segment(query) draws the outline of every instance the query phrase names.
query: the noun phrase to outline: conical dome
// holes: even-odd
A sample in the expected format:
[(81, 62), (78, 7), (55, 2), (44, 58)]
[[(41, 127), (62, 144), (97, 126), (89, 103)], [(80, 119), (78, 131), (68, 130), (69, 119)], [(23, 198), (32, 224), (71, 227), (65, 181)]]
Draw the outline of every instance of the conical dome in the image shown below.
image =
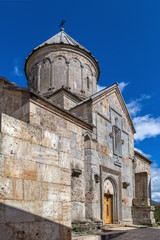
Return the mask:
[(98, 62), (96, 60), (87, 49), (86, 49), (72, 38), (66, 33), (65, 33), (63, 27), (60, 32), (55, 35), (35, 48), (26, 60), (25, 69), (26, 74), (28, 81), (28, 87), (33, 90), (44, 96), (50, 92), (54, 92), (58, 90), (63, 87), (68, 88), (72, 92), (83, 98), (90, 96), (98, 90), (96, 84), (98, 80), (100, 71), (99, 70)]
[(42, 47), (46, 45), (57, 44), (66, 44), (79, 47), (82, 49), (83, 49), (88, 52), (90, 52), (86, 49), (76, 41), (72, 38), (66, 33), (65, 33), (63, 28), (62, 27), (61, 31), (46, 41), (44, 42), (34, 49), (35, 51), (38, 48)]

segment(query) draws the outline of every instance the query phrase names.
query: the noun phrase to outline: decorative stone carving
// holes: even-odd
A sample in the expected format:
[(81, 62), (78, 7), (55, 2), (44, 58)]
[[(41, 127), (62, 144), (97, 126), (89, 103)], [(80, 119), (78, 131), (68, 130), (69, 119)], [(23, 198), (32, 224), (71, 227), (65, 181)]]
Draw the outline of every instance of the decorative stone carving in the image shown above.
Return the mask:
[(133, 167), (133, 169), (135, 169), (137, 165), (137, 161), (135, 157), (132, 159)]
[(73, 170), (72, 168), (72, 177), (75, 177), (80, 178), (78, 177), (82, 174), (82, 170), (74, 168)]
[(150, 199), (148, 198), (134, 198), (132, 201), (133, 206), (150, 206)]
[(111, 131), (109, 134), (110, 138), (113, 138), (113, 133)]
[(105, 179), (104, 186), (104, 192), (105, 194), (109, 194), (113, 195), (114, 194), (114, 190), (113, 185), (109, 179), (107, 179), (106, 181)]
[(116, 165), (120, 167), (122, 166), (121, 158), (117, 155), (117, 157), (114, 163)]
[(125, 189), (129, 188), (127, 187), (131, 185), (130, 184), (129, 182), (123, 182), (123, 188)]
[(95, 182), (98, 183), (100, 182), (100, 176), (97, 174), (94, 175), (95, 179)]
[(114, 149), (114, 154), (119, 155), (117, 156), (121, 156), (122, 152), (122, 146), (121, 135), (121, 131), (117, 126), (113, 126), (113, 135), (114, 145), (113, 143)]

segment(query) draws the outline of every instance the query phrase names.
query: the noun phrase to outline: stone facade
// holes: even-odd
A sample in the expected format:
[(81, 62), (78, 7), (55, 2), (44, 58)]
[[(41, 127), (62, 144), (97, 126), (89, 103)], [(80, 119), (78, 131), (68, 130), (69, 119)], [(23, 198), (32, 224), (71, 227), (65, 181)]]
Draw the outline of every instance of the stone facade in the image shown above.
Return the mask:
[(153, 210), (150, 206), (150, 165), (151, 161), (140, 154), (134, 151), (134, 137), (135, 129), (117, 84), (111, 86), (97, 93), (96, 86), (99, 75), (99, 69), (97, 61), (89, 52), (62, 31), (61, 32), (34, 50), (27, 60), (25, 66), (29, 89), (19, 87), (4, 78), (0, 78), (0, 171), (0, 227), (2, 232), (0, 239), (40, 239), (67, 240), (71, 239), (71, 228), (76, 225), (97, 227), (106, 223), (105, 196), (109, 196), (111, 200), (111, 223), (143, 223), (139, 221), (141, 216), (145, 224), (153, 224)]

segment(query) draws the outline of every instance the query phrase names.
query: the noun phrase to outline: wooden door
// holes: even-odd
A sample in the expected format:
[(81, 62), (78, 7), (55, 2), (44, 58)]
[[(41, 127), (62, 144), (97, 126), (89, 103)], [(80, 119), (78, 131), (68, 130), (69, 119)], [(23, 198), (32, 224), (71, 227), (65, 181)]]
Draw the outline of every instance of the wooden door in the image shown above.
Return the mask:
[(105, 220), (105, 224), (109, 224), (112, 223), (112, 195), (110, 195), (106, 194), (105, 196), (104, 194), (104, 208)]

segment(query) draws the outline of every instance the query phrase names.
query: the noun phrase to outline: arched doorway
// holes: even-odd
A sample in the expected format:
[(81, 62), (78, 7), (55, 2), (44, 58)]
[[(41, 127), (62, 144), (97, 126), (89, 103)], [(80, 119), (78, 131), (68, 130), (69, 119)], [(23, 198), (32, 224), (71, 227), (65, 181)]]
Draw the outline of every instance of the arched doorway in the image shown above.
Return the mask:
[(108, 177), (104, 182), (104, 222), (105, 224), (109, 224), (114, 223), (117, 219), (117, 197), (116, 184), (113, 178)]

